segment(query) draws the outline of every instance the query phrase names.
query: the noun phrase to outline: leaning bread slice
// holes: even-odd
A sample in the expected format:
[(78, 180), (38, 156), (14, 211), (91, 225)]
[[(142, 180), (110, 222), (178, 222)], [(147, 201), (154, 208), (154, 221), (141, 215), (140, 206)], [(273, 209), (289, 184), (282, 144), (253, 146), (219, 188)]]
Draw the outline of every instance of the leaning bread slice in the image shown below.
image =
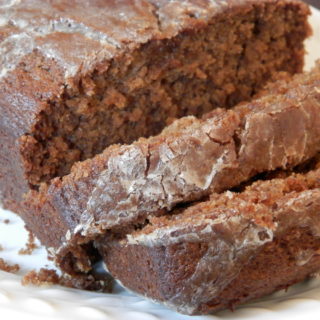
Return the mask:
[(317, 67), (310, 73), (297, 76), (289, 82), (279, 82), (267, 93), (249, 103), (241, 105), (232, 110), (218, 109), (201, 119), (187, 117), (177, 121), (166, 129), (160, 135), (147, 139), (141, 139), (130, 145), (114, 145), (92, 159), (74, 165), (71, 174), (61, 178), (56, 178), (49, 187), (45, 186), (38, 192), (31, 192), (27, 198), (24, 218), (28, 226), (52, 252), (59, 261), (60, 265), (69, 272), (91, 270), (91, 261), (87, 253), (93, 251), (88, 243), (108, 231), (124, 233), (153, 216), (165, 214), (177, 205), (192, 201), (198, 201), (213, 192), (221, 192), (232, 188), (262, 172), (291, 168), (315, 156), (320, 150), (320, 71)]
[(232, 308), (242, 302), (256, 298), (287, 287), (303, 279), (320, 269), (320, 169), (304, 174), (293, 174), (286, 178), (258, 181), (241, 193), (227, 191), (221, 195), (215, 194), (207, 201), (196, 204), (184, 210), (174, 210), (171, 215), (152, 218), (145, 227), (119, 240), (99, 239), (96, 243), (109, 271), (127, 287), (136, 292), (186, 314), (202, 314), (224, 308)]

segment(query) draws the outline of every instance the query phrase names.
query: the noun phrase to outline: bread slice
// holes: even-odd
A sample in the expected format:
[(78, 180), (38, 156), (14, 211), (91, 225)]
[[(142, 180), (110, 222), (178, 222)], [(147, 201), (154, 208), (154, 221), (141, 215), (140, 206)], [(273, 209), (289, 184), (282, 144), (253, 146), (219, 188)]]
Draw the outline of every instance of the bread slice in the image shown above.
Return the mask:
[(0, 9), (1, 22), (0, 29), (0, 131), (1, 143), (0, 166), (0, 199), (7, 208), (19, 212), (23, 195), (30, 190), (37, 190), (42, 182), (49, 183), (52, 178), (68, 174), (72, 165), (77, 161), (82, 161), (102, 152), (108, 146), (115, 143), (130, 143), (140, 137), (146, 137), (157, 134), (176, 118), (188, 115), (200, 116), (217, 107), (231, 107), (240, 101), (248, 99), (279, 71), (286, 71), (291, 74), (302, 71), (304, 52), (303, 40), (311, 33), (307, 19), (310, 12), (307, 5), (297, 0), (226, 0), (222, 1), (196, 0), (177, 1), (161, 0), (85, 0), (71, 1), (27, 0), (23, 1), (6, 1)]
[(166, 214), (179, 205), (200, 200), (214, 192), (222, 192), (237, 186), (260, 173), (281, 169), (287, 170), (314, 157), (320, 150), (320, 69), (318, 65), (312, 72), (297, 76), (289, 82), (279, 82), (269, 88), (265, 94), (249, 103), (243, 104), (231, 110), (219, 109), (201, 119), (187, 117), (175, 122), (159, 135), (148, 139), (142, 139), (130, 145), (114, 145), (95, 157), (75, 165), (70, 175), (54, 179), (50, 186), (44, 185), (39, 192), (32, 191), (26, 200), (24, 218), (28, 226), (47, 247), (52, 247), (52, 251), (61, 267), (69, 272), (81, 271), (86, 272), (91, 269), (91, 261), (87, 254), (93, 249), (87, 245), (97, 237), (106, 233), (125, 234), (154, 216)]
[(106, 263), (107, 270), (129, 289), (185, 314), (203, 314), (225, 308), (232, 309), (240, 303), (269, 294), (277, 290), (284, 289), (314, 273), (320, 269), (320, 161), (317, 169), (305, 174), (293, 174), (288, 177), (256, 182), (239, 193), (228, 191), (222, 194), (213, 194), (208, 201), (193, 205), (186, 209), (174, 210), (166, 216), (150, 219), (147, 225), (140, 230), (134, 232), (121, 239), (111, 241), (108, 237), (98, 239), (95, 244)]

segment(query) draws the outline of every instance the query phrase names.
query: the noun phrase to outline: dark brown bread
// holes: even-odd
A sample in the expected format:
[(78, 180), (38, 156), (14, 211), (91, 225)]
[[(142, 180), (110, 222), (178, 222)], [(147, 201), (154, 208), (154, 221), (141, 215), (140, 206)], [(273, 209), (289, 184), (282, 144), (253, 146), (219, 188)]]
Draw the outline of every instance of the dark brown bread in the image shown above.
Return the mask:
[(95, 245), (100, 251), (108, 269), (123, 285), (136, 292), (186, 314), (201, 314), (225, 308), (232, 308), (242, 302), (268, 294), (280, 289), (286, 288), (320, 269), (320, 164), (318, 169), (306, 174), (294, 174), (288, 178), (257, 182), (241, 193), (226, 192), (220, 195), (214, 193), (209, 201), (200, 203), (183, 210), (174, 210), (170, 215), (151, 219), (146, 227), (129, 235), (123, 239), (111, 241), (109, 237), (97, 240)]
[(249, 103), (240, 105), (232, 110), (219, 109), (209, 114), (203, 119), (188, 117), (178, 120), (166, 129), (158, 136), (147, 139), (142, 139), (130, 145), (112, 146), (94, 158), (75, 165), (70, 175), (54, 179), (49, 187), (45, 186), (38, 192), (31, 192), (26, 202), (25, 219), (29, 227), (47, 247), (53, 247), (60, 266), (69, 272), (90, 270), (91, 264), (86, 244), (105, 232), (126, 233), (153, 216), (165, 214), (177, 205), (202, 199), (213, 192), (221, 192), (237, 186), (259, 173), (280, 169), (287, 170), (314, 157), (320, 150), (320, 72), (319, 66), (310, 73), (296, 76), (289, 82), (279, 82), (269, 88), (268, 92)]
[(90, 1), (60, 0), (26, 0), (9, 2), (0, 8), (1, 23), (0, 32), (0, 110), (1, 114), (0, 123), (1, 148), (0, 161), (0, 188), (2, 201), (7, 208), (18, 211), (24, 193), (55, 177), (67, 174), (74, 162), (91, 158), (113, 143), (130, 143), (140, 137), (157, 134), (175, 118), (191, 114), (199, 116), (217, 107), (229, 107), (244, 99), (248, 99), (278, 71), (286, 71), (292, 74), (302, 70), (304, 49), (303, 41), (311, 33), (307, 20), (309, 9), (303, 2), (292, 0), (185, 0), (180, 1), (158, 0), (94, 0)]

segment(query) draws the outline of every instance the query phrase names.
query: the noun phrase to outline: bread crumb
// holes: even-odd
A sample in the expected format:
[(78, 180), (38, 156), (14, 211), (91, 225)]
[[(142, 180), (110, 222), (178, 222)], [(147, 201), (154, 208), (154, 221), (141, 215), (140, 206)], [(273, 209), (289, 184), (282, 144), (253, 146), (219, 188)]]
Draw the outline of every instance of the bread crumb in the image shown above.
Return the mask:
[(0, 243), (0, 251), (3, 251), (4, 249), (2, 245)]
[(92, 291), (111, 292), (112, 288), (112, 282), (111, 277), (106, 279), (102, 280), (95, 279), (92, 275), (86, 275), (70, 276), (66, 274), (59, 276), (55, 270), (45, 268), (41, 268), (39, 271), (33, 270), (29, 272), (22, 278), (21, 282), (23, 286), (32, 285), (39, 286), (56, 285), (60, 285), (66, 287), (72, 288), (81, 289)]
[(33, 251), (39, 247), (35, 242), (35, 237), (32, 232), (29, 231), (28, 235), (28, 239), (25, 248), (21, 248), (18, 253), (20, 255), (30, 255), (34, 252)]
[(10, 220), (9, 219), (5, 219), (4, 222), (5, 224), (9, 224), (10, 222)]
[(29, 272), (25, 275), (24, 276), (21, 281), (22, 285), (26, 286), (27, 285), (33, 285), (37, 286), (50, 285), (59, 284), (59, 277), (55, 270), (42, 268), (37, 272), (36, 270), (33, 270)]
[(5, 259), (0, 258), (0, 270), (2, 270), (6, 272), (12, 273), (16, 273), (20, 270), (20, 266), (18, 264), (10, 265), (4, 260)]

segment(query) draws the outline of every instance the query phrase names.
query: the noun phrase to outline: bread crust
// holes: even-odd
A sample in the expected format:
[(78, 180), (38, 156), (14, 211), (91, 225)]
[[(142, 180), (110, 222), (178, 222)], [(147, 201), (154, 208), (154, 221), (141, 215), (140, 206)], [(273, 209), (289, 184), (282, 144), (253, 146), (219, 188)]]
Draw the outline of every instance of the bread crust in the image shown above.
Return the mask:
[(213, 195), (209, 201), (196, 204), (184, 210), (174, 211), (168, 216), (151, 219), (147, 226), (121, 239), (111, 241), (108, 237), (97, 240), (95, 245), (99, 250), (106, 264), (107, 270), (126, 287), (146, 297), (163, 303), (169, 307), (186, 314), (203, 314), (226, 308), (233, 309), (236, 305), (287, 287), (302, 280), (320, 269), (320, 225), (319, 221), (320, 207), (320, 169), (305, 174), (291, 175), (287, 178), (275, 179), (268, 181), (258, 181), (241, 193), (226, 192), (220, 195)]

